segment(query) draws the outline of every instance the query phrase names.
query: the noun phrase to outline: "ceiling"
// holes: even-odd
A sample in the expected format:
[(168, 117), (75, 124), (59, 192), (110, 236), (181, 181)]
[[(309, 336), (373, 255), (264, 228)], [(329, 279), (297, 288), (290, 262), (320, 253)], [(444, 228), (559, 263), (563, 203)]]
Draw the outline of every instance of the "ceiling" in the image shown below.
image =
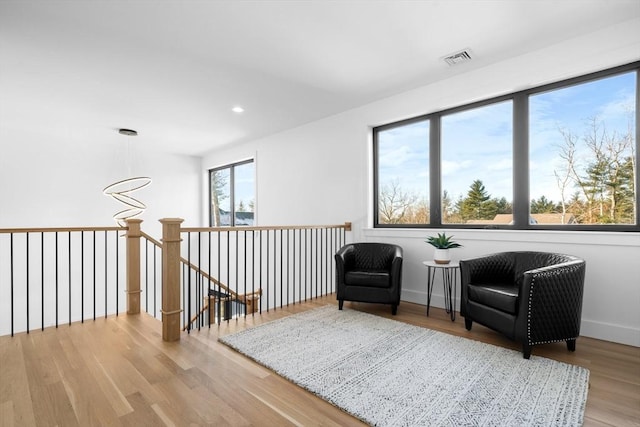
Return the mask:
[[(427, 84), (535, 50), (640, 16), (640, 0), (460, 0), (402, 1), (398, 0), (216, 1), (111, 1), (1, 0), (0, 5), (0, 126), (15, 130), (37, 129), (47, 134), (70, 135), (83, 141), (113, 135), (118, 127), (137, 129), (140, 141), (156, 150), (199, 156), (220, 146), (256, 139)], [(469, 47), (473, 61), (450, 67), (441, 59), (447, 55)], [(230, 110), (237, 104), (246, 109), (241, 115)]]

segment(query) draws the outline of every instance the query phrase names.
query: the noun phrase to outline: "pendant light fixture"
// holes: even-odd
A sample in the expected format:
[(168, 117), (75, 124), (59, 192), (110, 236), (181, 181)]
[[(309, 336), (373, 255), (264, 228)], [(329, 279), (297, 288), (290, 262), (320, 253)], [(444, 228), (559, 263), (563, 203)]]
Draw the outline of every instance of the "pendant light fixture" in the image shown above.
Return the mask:
[[(103, 194), (110, 197), (125, 206), (125, 209), (115, 213), (113, 216), (114, 221), (121, 227), (127, 227), (126, 220), (141, 215), (146, 209), (146, 205), (138, 199), (134, 198), (131, 194), (149, 185), (152, 181), (150, 177), (137, 176), (139, 177), (132, 177), (112, 183), (103, 189)], [(129, 144), (131, 137), (137, 136), (137, 131), (129, 129), (119, 129), (119, 133), (128, 137), (127, 146), (127, 163), (128, 175), (131, 175), (130, 166)]]

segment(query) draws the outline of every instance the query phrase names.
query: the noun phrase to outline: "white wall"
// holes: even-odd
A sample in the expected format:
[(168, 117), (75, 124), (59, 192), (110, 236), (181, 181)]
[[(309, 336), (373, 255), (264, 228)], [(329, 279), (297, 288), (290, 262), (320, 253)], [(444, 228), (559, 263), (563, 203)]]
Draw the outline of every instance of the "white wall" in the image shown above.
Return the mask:
[[(67, 139), (56, 139), (43, 132), (17, 131), (0, 127), (0, 228), (30, 227), (115, 226), (112, 215), (125, 207), (101, 193), (102, 189), (113, 182), (129, 177), (125, 139), (114, 130), (110, 130), (107, 136), (100, 137), (100, 131), (94, 137), (70, 132)], [(147, 205), (148, 209), (140, 218), (144, 220), (143, 229), (159, 239), (161, 227), (157, 220), (164, 217), (182, 217), (188, 225), (199, 226), (202, 207), (200, 171), (200, 158), (162, 153), (132, 148), (131, 152), (130, 170), (132, 174), (150, 176), (153, 180), (151, 185), (132, 194)]]
[[(331, 224), (353, 221), (353, 240), (392, 241), (404, 246), (406, 262), (403, 290), (403, 300), (425, 303), (425, 271), (419, 262), (430, 257), (430, 249), (422, 242), (434, 230), (380, 230), (371, 228), (371, 127), (579, 75), (638, 60), (640, 49), (640, 19), (635, 19), (558, 45), (429, 85), (297, 128), (239, 146), (218, 150), (203, 157), (203, 175), (208, 168), (250, 157), (256, 158), (258, 220), (260, 225), (293, 224)], [(640, 346), (640, 285), (638, 261), (640, 257), (640, 233), (537, 232), (521, 231), (454, 230), (455, 237), (465, 246), (453, 255), (461, 258), (505, 250), (527, 249), (565, 252), (584, 257), (588, 261), (583, 311), (582, 335)], [(442, 287), (437, 284), (435, 304), (442, 306)]]

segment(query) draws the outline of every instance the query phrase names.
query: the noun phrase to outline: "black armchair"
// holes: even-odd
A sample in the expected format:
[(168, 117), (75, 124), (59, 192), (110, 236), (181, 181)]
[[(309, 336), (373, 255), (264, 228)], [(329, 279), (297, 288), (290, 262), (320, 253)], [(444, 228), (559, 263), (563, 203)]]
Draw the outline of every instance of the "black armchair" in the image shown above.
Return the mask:
[(529, 359), (533, 345), (561, 341), (566, 341), (568, 350), (575, 351), (576, 338), (579, 336), (585, 272), (585, 261), (571, 255), (537, 252), (502, 252), (478, 258), (460, 261), (461, 275), (461, 314), (465, 319), (466, 330), (471, 330), (472, 322), (476, 322), (502, 333), (511, 339), (522, 343), (523, 357)]
[(344, 246), (335, 254), (336, 270), (337, 298), (339, 302), (339, 309), (342, 311), (344, 300), (352, 301), (391, 304), (393, 316), (397, 313), (397, 308), (400, 302), (403, 254), (401, 246), (382, 243), (353, 243)]

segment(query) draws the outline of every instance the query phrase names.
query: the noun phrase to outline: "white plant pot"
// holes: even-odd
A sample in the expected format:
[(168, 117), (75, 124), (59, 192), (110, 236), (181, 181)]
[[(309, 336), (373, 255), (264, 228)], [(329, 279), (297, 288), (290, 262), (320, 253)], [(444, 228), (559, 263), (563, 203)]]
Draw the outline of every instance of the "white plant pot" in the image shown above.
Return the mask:
[(449, 249), (435, 249), (434, 252), (434, 262), (437, 264), (449, 264), (451, 260), (450, 252)]

